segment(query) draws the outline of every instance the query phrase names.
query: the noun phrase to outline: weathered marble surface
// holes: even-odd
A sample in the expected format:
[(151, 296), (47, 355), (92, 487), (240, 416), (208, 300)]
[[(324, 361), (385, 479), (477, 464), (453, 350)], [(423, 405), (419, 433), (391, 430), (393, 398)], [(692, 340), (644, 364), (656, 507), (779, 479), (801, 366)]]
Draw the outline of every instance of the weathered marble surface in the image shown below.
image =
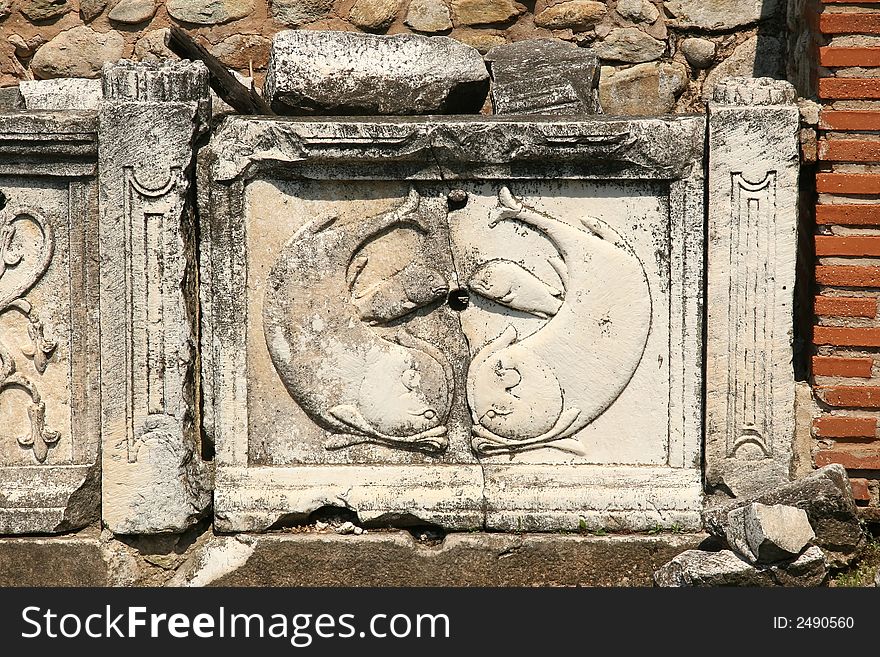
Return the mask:
[(719, 486), (739, 497), (752, 494), (790, 480), (795, 392), (792, 352), (799, 162), (798, 140), (799, 114), (792, 85), (777, 80), (732, 78), (717, 85), (714, 100), (709, 106), (709, 167), (706, 434), (706, 478), (708, 486)]
[(196, 349), (195, 234), (187, 173), (193, 158), (192, 142), (210, 112), (206, 68), (199, 62), (137, 63), (123, 62), (104, 68), (104, 97), (99, 116), (102, 145), (100, 153), (102, 283), (101, 287), (102, 385), (104, 391), (102, 409), (103, 521), (112, 532), (124, 534), (181, 531), (202, 516), (211, 501), (209, 472), (201, 458), (196, 389)]
[(96, 177), (97, 141), (95, 117), (48, 112), (29, 114), (0, 114), (0, 418), (2, 422), (0, 445), (0, 534), (49, 533), (76, 529), (96, 520), (100, 506), (99, 465), (97, 461), (99, 443), (98, 292), (97, 196)]
[(485, 55), (492, 78), (491, 96), (494, 114), (535, 114), (572, 115), (600, 113), (598, 97), (599, 63), (595, 55), (572, 44), (548, 39), (538, 39), (517, 42), (494, 48)]
[(200, 155), (200, 214), (206, 223), (201, 251), (203, 380), (206, 430), (217, 446), (216, 523), (226, 530), (258, 530), (331, 504), (355, 509), (363, 522), (416, 518), (453, 528), (546, 529), (589, 527), (697, 526), (699, 519), (699, 312), (702, 217), (702, 120), (587, 121), (478, 119), (295, 121), (230, 117)]
[(482, 58), (476, 49), (447, 37), (428, 37), (414, 34), (378, 35), (347, 32), (286, 30), (274, 37), (264, 88), (264, 95), (276, 113), (299, 115), (368, 115), (459, 114), (478, 113), (489, 91), (489, 76)]

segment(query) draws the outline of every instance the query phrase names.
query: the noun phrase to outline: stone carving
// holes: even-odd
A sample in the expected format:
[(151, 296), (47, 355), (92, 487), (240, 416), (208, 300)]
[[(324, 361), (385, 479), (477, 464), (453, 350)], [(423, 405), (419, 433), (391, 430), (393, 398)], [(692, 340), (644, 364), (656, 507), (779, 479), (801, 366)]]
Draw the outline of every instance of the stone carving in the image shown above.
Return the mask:
[[(428, 452), (443, 452), (448, 445), (446, 425), (455, 381), (451, 365), (439, 348), (409, 332), (402, 317), (446, 298), (451, 288), (444, 274), (429, 263), (424, 250), (399, 270), (367, 284), (360, 280), (370, 261), (366, 247), (375, 236), (407, 228), (422, 236), (438, 233), (448, 220), (446, 205), (437, 197), (423, 198), (414, 188), (400, 207), (356, 223), (337, 224), (336, 218), (310, 220), (286, 243), (267, 279), (262, 326), (272, 361), (292, 397), (317, 424), (332, 433), (324, 448), (335, 449), (368, 442)], [(473, 422), (473, 450), (481, 455), (551, 447), (584, 456), (582, 444), (571, 437), (595, 419), (620, 395), (642, 358), (651, 324), (651, 302), (646, 275), (640, 260), (611, 227), (586, 217), (578, 227), (521, 204), (505, 186), (501, 188), (489, 224), (490, 228), (505, 220), (530, 226), (550, 241), (559, 254), (549, 260), (564, 289), (558, 289), (514, 261), (498, 258), (481, 263), (466, 282), (469, 290), (501, 305), (548, 321), (542, 329), (521, 339), (512, 323), (474, 355), (467, 374), (467, 401)], [(582, 351), (572, 340), (591, 347)]]
[(795, 91), (790, 83), (764, 78), (755, 79), (728, 78), (716, 85), (714, 99), (709, 105), (709, 185), (713, 201), (708, 210), (709, 248), (707, 322), (706, 481), (738, 497), (789, 481), (794, 427), (794, 379), (792, 369), (792, 322), (797, 244), (798, 110), (794, 103)]
[(192, 142), (210, 113), (207, 70), (200, 62), (121, 63), (105, 66), (99, 120), (102, 142), (100, 156), (100, 235), (102, 259), (101, 295), (102, 409), (104, 524), (116, 533), (151, 533), (181, 531), (197, 521), (211, 500), (206, 469), (199, 456), (195, 337), (196, 316), (195, 229), (189, 199), (189, 179), (185, 174), (193, 158)]
[(445, 527), (541, 530), (609, 527), (698, 526), (701, 501), (700, 439), (701, 413), (702, 165), (705, 119), (470, 119), (309, 119), (228, 117), (199, 155), (201, 323), (205, 431), (216, 443), (215, 525), (225, 531), (255, 531), (307, 516), (322, 506), (345, 506), (363, 522), (433, 522)]
[[(479, 453), (515, 451), (547, 445), (583, 455), (581, 443), (568, 439), (596, 418), (620, 395), (641, 360), (651, 322), (651, 303), (647, 280), (639, 259), (612, 228), (598, 221), (582, 217), (583, 227), (576, 227), (523, 205), (504, 186), (499, 193), (499, 205), (491, 219), (490, 227), (501, 221), (517, 220), (540, 231), (551, 241), (561, 256), (550, 261), (564, 285), (563, 293), (514, 263), (495, 260), (479, 268), (470, 284), (471, 289), (509, 307), (552, 320), (522, 341), (511, 324), (475, 357), (468, 375), (468, 400), (473, 417), (474, 449)], [(571, 343), (576, 338), (586, 349)], [(608, 280), (608, 272), (614, 272), (614, 280)]]
[[(32, 344), (21, 347), (22, 353), (32, 360), (37, 373), (45, 372), (49, 359), (57, 346), (56, 342), (46, 337), (44, 327), (37, 312), (25, 297), (27, 293), (45, 273), (52, 259), (54, 248), (54, 241), (51, 226), (39, 213), (29, 208), (7, 208), (0, 212), (0, 315), (14, 310), (24, 316), (28, 322), (27, 331)], [(31, 429), (29, 434), (17, 437), (18, 444), (32, 451), (38, 463), (45, 463), (50, 448), (58, 443), (61, 434), (46, 426), (45, 409), (37, 383), (18, 371), (12, 350), (0, 339), (0, 393), (15, 388), (28, 393), (31, 402), (27, 409)], [(25, 238), (18, 240), (19, 227), (27, 223), (39, 231), (38, 246), (36, 250), (29, 249)]]
[[(767, 439), (772, 433), (771, 401), (773, 390), (771, 373), (761, 366), (762, 361), (773, 359), (774, 346), (772, 313), (775, 308), (775, 288), (767, 285), (769, 273), (768, 266), (773, 246), (768, 232), (760, 229), (768, 222), (767, 215), (775, 210), (775, 171), (766, 174), (763, 180), (753, 183), (746, 180), (741, 172), (732, 174), (734, 230), (730, 244), (731, 288), (742, 290), (742, 294), (732, 296), (730, 300), (730, 316), (737, 318), (747, 317), (747, 321), (737, 321), (734, 330), (729, 373), (729, 387), (739, 393), (728, 397), (727, 456), (733, 457), (751, 445), (761, 451), (760, 457), (768, 457), (773, 454)], [(766, 337), (766, 343), (760, 344), (756, 336)], [(757, 259), (758, 267), (754, 266), (753, 257)]]
[[(369, 441), (437, 453), (448, 445), (445, 422), (449, 412), (452, 383), (451, 366), (437, 348), (407, 332), (405, 324), (380, 332), (364, 323), (379, 326), (446, 296), (448, 287), (440, 274), (426, 263), (415, 260), (387, 280), (361, 290), (357, 283), (369, 259), (359, 254), (367, 241), (383, 232), (404, 226), (429, 234), (445, 216), (445, 208), (424, 202), (414, 189), (401, 207), (352, 226), (316, 225), (310, 221), (286, 245), (269, 276), (264, 307), (264, 325), (267, 344), (274, 364), (291, 394), (318, 424), (336, 434), (325, 444), (329, 450)], [(333, 336), (325, 349), (319, 347), (322, 333)]]
[[(94, 523), (100, 516), (100, 361), (98, 285), (100, 260), (97, 241), (96, 120), (89, 112), (20, 112), (0, 113), (0, 425), (0, 534), (42, 534), (71, 531)], [(43, 97), (48, 107), (60, 102), (47, 87)]]

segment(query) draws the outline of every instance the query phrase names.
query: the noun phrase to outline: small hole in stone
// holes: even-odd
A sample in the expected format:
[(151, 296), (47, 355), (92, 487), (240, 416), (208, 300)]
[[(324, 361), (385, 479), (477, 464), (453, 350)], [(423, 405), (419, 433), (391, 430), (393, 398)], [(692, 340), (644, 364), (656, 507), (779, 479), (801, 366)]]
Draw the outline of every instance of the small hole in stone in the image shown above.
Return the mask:
[(457, 210), (462, 208), (467, 204), (468, 198), (468, 194), (465, 190), (459, 189), (455, 189), (450, 192), (447, 197), (447, 202), (449, 210)]
[(0, 211), (2, 211), (5, 207), (7, 203), (7, 198), (5, 194), (1, 191), (0, 192)]
[(451, 290), (448, 294), (447, 301), (451, 309), (459, 312), (464, 310), (467, 308), (469, 301), (469, 294), (467, 290), (462, 288)]

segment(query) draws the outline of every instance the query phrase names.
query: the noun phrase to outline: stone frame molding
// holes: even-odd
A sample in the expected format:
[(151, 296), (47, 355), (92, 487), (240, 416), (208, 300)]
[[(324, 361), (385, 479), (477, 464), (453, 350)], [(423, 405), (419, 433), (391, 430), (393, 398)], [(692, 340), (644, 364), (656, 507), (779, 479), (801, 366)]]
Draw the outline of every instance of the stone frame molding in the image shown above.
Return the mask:
[[(324, 505), (342, 506), (356, 511), (363, 522), (413, 518), (452, 529), (569, 530), (583, 527), (644, 531), (656, 527), (699, 528), (703, 494), (701, 469), (704, 192), (703, 153), (706, 123), (702, 116), (655, 119), (461, 118), (309, 119), (305, 120), (229, 117), (199, 154), (198, 182), (201, 228), (202, 371), (205, 433), (216, 444), (215, 527), (221, 531), (263, 531), (277, 523), (306, 516)], [(670, 420), (667, 464), (659, 467), (570, 464), (501, 464), (491, 461), (456, 464), (398, 465), (393, 464), (257, 466), (249, 464), (248, 440), (246, 300), (243, 292), (247, 274), (244, 193), (251, 179), (275, 179), (405, 181), (516, 181), (542, 179), (610, 181), (637, 180), (668, 184), (670, 284)]]

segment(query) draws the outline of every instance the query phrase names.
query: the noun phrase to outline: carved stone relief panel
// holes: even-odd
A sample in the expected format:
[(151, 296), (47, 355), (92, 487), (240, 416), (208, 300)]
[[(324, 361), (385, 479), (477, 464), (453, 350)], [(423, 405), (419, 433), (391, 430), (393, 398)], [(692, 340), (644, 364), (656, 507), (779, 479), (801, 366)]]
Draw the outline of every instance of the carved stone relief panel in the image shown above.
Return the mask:
[[(201, 248), (205, 429), (217, 444), (216, 523), (227, 530), (259, 530), (326, 505), (352, 507), (365, 522), (412, 518), (453, 528), (546, 529), (592, 526), (635, 528), (699, 522), (699, 326), (702, 233), (701, 120), (527, 123), (447, 120), (436, 127), (414, 121), (318, 123), (232, 119), (200, 156), (201, 215), (208, 221)], [(679, 151), (658, 149), (648, 130)]]
[(98, 316), (97, 195), (95, 183), (96, 134), (93, 117), (66, 118), (48, 115), (0, 115), (0, 421), (0, 533), (44, 533), (76, 529), (98, 518), (100, 502), (98, 454), (100, 413), (97, 320)]

